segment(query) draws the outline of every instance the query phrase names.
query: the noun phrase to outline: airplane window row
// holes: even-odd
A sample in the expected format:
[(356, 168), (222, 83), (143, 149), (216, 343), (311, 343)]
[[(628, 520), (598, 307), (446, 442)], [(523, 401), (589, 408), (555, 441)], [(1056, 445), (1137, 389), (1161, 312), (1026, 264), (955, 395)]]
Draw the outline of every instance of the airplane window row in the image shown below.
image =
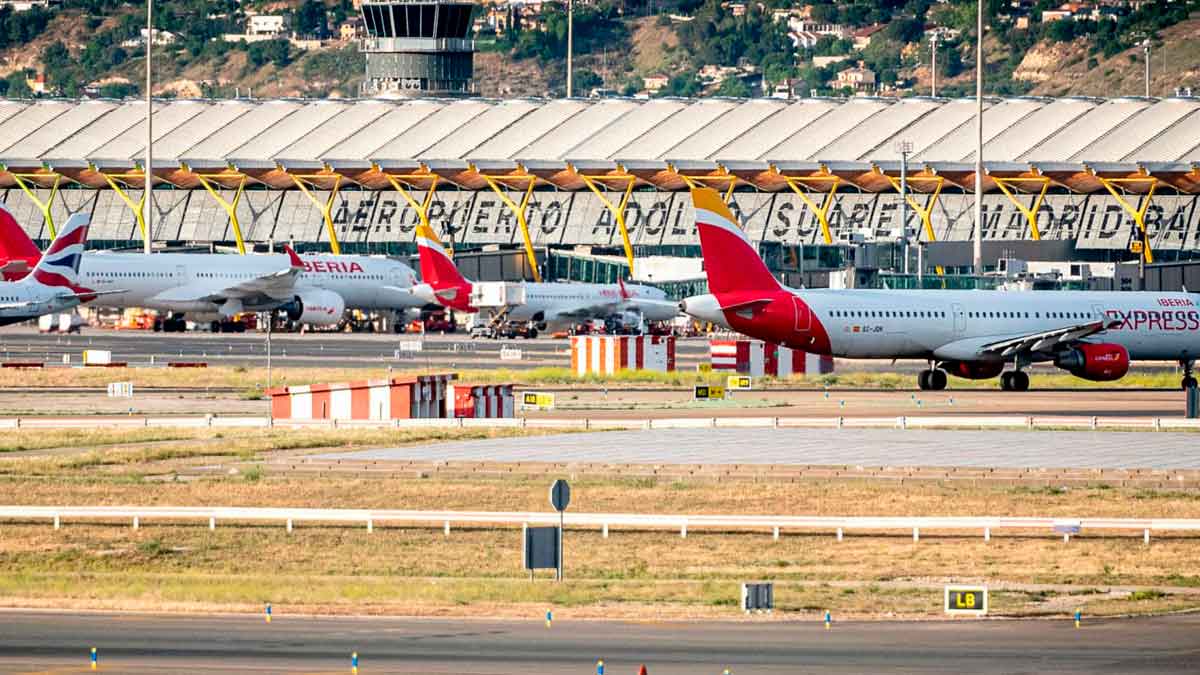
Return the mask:
[[(1031, 312), (968, 312), (968, 318), (1030, 318), (1041, 319), (1041, 312), (1033, 312), (1031, 317)], [(1051, 319), (1094, 319), (1094, 314), (1090, 312), (1046, 312), (1046, 318)]]
[(86, 272), (85, 276), (89, 278), (105, 277), (110, 278), (159, 278), (173, 276), (169, 273), (165, 272)]
[(942, 311), (886, 310), (866, 311), (868, 310), (836, 310), (831, 313), (833, 317), (844, 318), (946, 318), (946, 312)]

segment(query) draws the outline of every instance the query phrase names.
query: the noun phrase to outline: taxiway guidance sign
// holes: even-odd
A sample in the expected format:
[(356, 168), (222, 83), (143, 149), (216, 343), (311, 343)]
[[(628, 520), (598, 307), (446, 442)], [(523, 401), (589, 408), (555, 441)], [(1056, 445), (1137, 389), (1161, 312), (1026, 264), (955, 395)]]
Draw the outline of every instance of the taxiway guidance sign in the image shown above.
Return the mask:
[(726, 398), (726, 387), (719, 385), (696, 385), (694, 389), (694, 400), (700, 401), (705, 400), (722, 400)]
[(748, 390), (752, 389), (752, 377), (744, 375), (732, 375), (727, 377), (726, 386), (727, 390)]
[(957, 614), (972, 615), (985, 615), (987, 611), (988, 600), (986, 587), (974, 586), (970, 587), (964, 586), (946, 586), (944, 590), (944, 601), (945, 613), (953, 615)]
[(522, 395), (522, 406), (524, 409), (543, 410), (553, 410), (555, 406), (555, 394), (551, 393), (531, 392), (524, 392)]

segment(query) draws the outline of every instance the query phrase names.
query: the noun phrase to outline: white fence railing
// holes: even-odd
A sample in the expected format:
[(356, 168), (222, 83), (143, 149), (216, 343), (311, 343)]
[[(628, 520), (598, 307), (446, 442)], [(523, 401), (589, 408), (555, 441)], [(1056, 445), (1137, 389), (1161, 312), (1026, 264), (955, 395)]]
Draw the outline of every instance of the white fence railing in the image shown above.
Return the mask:
[(1068, 429), (1091, 430), (1137, 429), (1161, 431), (1179, 431), (1200, 430), (1200, 419), (1168, 417), (969, 415), (875, 417), (710, 417), (637, 419), (558, 417), (366, 420), (324, 419), (311, 420), (275, 419), (265, 416), (115, 416), (39, 417), (0, 417), (0, 429), (42, 429), (175, 427), (198, 428), (246, 428), (331, 429), (500, 427), (517, 428), (612, 429), (752, 428), (943, 429)]
[[(770, 531), (777, 540), (782, 530), (833, 532), (840, 542), (846, 531), (911, 531), (914, 542), (919, 540), (922, 531), (978, 531), (989, 541), (993, 531), (1008, 530), (1061, 534), (1065, 540), (1084, 531), (1142, 531), (1145, 543), (1149, 543), (1151, 532), (1200, 532), (1200, 519), (1017, 517), (877, 517), (734, 515), (665, 515), (567, 512), (564, 517), (565, 525), (578, 529), (595, 528), (607, 538), (610, 526), (636, 530), (672, 529), (686, 537), (689, 529)], [(371, 532), (377, 524), (441, 526), (448, 537), (452, 524), (498, 526), (557, 525), (559, 514), (550, 512), (501, 512), (222, 507), (0, 506), (0, 519), (11, 521), (49, 520), (57, 530), (66, 521), (130, 521), (136, 530), (148, 519), (163, 522), (204, 521), (214, 530), (218, 522), (247, 523), (284, 523), (289, 533), (297, 522), (362, 524)]]

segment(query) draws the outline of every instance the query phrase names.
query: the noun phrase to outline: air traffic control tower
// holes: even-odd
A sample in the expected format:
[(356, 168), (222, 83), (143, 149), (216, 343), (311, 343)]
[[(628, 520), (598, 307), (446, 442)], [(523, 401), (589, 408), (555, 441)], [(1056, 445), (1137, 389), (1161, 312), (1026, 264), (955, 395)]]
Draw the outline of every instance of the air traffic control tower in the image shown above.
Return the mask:
[(366, 55), (366, 75), (362, 93), (367, 96), (422, 97), (430, 96), (455, 97), (475, 95), (473, 72), (474, 41), (468, 38), (472, 24), (472, 2), (461, 0), (366, 0), (361, 6), (367, 37), (362, 40), (361, 49)]

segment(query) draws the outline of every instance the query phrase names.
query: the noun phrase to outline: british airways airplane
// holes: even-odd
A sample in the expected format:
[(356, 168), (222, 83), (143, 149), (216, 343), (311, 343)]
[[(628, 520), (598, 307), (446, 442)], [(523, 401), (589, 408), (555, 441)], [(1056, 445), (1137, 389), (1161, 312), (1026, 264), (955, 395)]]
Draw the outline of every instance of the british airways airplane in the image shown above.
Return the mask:
[(38, 260), (32, 271), (18, 281), (0, 281), (0, 325), (6, 325), (36, 318), (43, 315), (71, 309), (82, 303), (95, 299), (100, 293), (81, 286), (79, 272), (89, 225), (89, 217), (84, 214), (77, 214), (70, 218), (46, 251)]
[[(417, 275), (407, 264), (387, 258), (370, 256), (297, 255), (288, 248), (288, 255), (244, 255), (169, 253), (146, 254), (94, 252), (83, 253), (78, 273), (81, 282), (102, 296), (91, 305), (101, 307), (136, 307), (157, 310), (167, 315), (155, 323), (155, 330), (184, 331), (186, 316), (196, 321), (212, 321), (214, 330), (223, 326), (222, 321), (242, 312), (280, 310), (297, 323), (315, 325), (334, 325), (341, 321), (346, 308), (394, 312), (399, 325), (426, 303), (412, 294)], [(0, 272), (8, 279), (24, 277), (42, 255), (10, 213), (0, 203)]]
[(725, 325), (748, 336), (815, 353), (854, 358), (927, 360), (930, 366), (918, 378), (920, 389), (944, 389), (949, 375), (969, 379), (989, 379), (1000, 375), (1003, 390), (1022, 391), (1029, 389), (1028, 365), (1047, 361), (1080, 378), (1095, 381), (1119, 380), (1135, 360), (1176, 361), (1184, 368), (1183, 389), (1198, 386), (1192, 370), (1200, 348), (1200, 294), (1165, 292), (882, 290), (797, 290), (782, 286), (770, 272), (718, 193), (706, 187), (691, 191), (710, 293), (685, 299), (680, 309), (696, 318)]

